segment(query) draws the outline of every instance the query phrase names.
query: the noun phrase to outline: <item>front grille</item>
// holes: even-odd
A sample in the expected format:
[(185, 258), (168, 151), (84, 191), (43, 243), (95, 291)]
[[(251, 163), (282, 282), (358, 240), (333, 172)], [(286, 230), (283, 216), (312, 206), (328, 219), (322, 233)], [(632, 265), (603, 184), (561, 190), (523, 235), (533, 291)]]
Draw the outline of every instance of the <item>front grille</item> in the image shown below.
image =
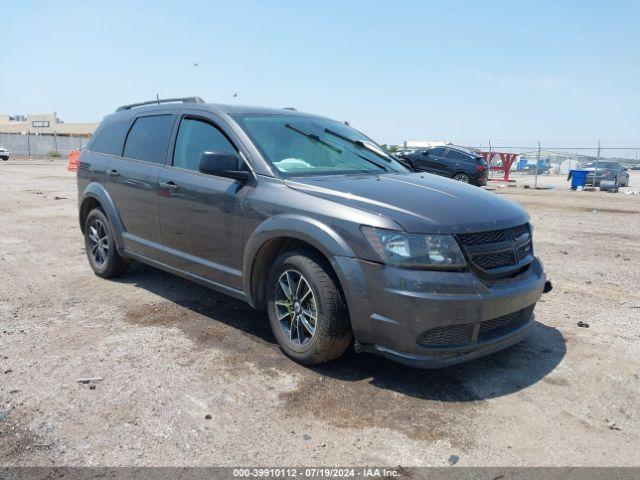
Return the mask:
[(517, 257), (518, 262), (519, 262), (526, 258), (531, 254), (531, 243), (518, 247), (517, 251), (518, 259)]
[(456, 325), (437, 327), (423, 333), (418, 339), (418, 343), (424, 345), (455, 345), (468, 343), (470, 341), (473, 330), (473, 324), (464, 324), (462, 325)]
[(498, 253), (485, 255), (478, 255), (474, 257), (474, 263), (479, 266), (483, 269), (487, 270), (512, 265), (514, 264), (514, 257), (513, 252), (506, 251)]
[(513, 313), (482, 322), (480, 327), (480, 331), (488, 331), (497, 328), (501, 327), (517, 319), (521, 315), (522, 311), (518, 311)]
[(462, 234), (458, 237), (460, 241), (463, 245), (467, 245), (471, 246), (476, 245), (481, 245), (500, 242), (507, 240), (506, 230), (496, 230), (494, 231), (489, 231), (485, 232), (473, 233)]
[(524, 325), (530, 320), (534, 306), (532, 306), (503, 316), (488, 320), (479, 323), (475, 329), (476, 324), (467, 324), (444, 326), (433, 328), (422, 333), (417, 339), (418, 344), (425, 347), (461, 346), (468, 345), (475, 343), (488, 341), (506, 335)]
[(522, 326), (530, 320), (533, 310), (533, 306), (516, 312), (493, 319), (481, 322), (478, 334), (478, 341), (482, 342), (503, 336), (513, 331)]
[(533, 258), (531, 232), (529, 223), (510, 228), (481, 232), (459, 234), (457, 237), (472, 266), (482, 274), (494, 277), (506, 276), (519, 273)]

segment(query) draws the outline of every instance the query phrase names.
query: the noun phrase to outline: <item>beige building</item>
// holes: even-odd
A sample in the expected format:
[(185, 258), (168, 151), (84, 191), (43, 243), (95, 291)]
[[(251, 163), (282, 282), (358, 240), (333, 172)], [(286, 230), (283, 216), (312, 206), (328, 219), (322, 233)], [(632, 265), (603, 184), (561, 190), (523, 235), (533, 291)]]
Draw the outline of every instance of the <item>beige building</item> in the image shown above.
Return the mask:
[(45, 134), (50, 135), (55, 134), (59, 135), (86, 136), (90, 136), (98, 128), (98, 123), (67, 123), (63, 122), (58, 118), (56, 113), (51, 114), (36, 114), (32, 115), (12, 117), (8, 115), (0, 115), (0, 133), (41, 134)]

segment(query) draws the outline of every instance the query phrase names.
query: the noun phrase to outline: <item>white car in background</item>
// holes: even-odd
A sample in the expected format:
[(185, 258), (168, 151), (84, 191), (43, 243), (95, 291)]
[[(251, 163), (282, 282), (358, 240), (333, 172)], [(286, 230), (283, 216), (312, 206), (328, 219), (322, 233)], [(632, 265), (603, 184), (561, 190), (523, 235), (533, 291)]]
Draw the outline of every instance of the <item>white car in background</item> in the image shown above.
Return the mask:
[(5, 160), (5, 161), (9, 159), (9, 151), (6, 149), (2, 147), (0, 147), (0, 159)]

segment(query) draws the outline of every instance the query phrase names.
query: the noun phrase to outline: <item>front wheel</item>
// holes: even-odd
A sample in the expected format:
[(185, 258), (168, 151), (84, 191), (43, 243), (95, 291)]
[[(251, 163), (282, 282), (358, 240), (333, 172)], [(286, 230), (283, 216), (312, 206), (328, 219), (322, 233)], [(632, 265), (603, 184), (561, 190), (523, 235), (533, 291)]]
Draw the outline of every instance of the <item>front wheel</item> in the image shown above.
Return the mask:
[(470, 178), (467, 174), (460, 172), (456, 174), (455, 174), (452, 178), (457, 181), (460, 181), (464, 183), (470, 183)]
[(352, 336), (347, 309), (343, 297), (324, 260), (313, 252), (285, 252), (275, 262), (270, 273), (268, 283), (268, 314), (273, 332), (283, 352), (296, 361), (305, 365), (315, 365), (327, 362), (341, 356), (349, 346)]

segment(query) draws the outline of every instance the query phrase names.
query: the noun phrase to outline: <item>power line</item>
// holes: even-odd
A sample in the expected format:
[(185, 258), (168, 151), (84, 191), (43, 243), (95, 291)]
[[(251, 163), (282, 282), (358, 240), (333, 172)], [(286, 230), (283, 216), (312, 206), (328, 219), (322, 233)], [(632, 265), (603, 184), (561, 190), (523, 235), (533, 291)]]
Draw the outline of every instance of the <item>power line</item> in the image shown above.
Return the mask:
[[(598, 146), (592, 147), (565, 147), (545, 146), (542, 150), (597, 150)], [(492, 150), (499, 149), (522, 149), (537, 150), (538, 146), (497, 146), (491, 145)], [(640, 150), (640, 147), (602, 147), (601, 150)]]

